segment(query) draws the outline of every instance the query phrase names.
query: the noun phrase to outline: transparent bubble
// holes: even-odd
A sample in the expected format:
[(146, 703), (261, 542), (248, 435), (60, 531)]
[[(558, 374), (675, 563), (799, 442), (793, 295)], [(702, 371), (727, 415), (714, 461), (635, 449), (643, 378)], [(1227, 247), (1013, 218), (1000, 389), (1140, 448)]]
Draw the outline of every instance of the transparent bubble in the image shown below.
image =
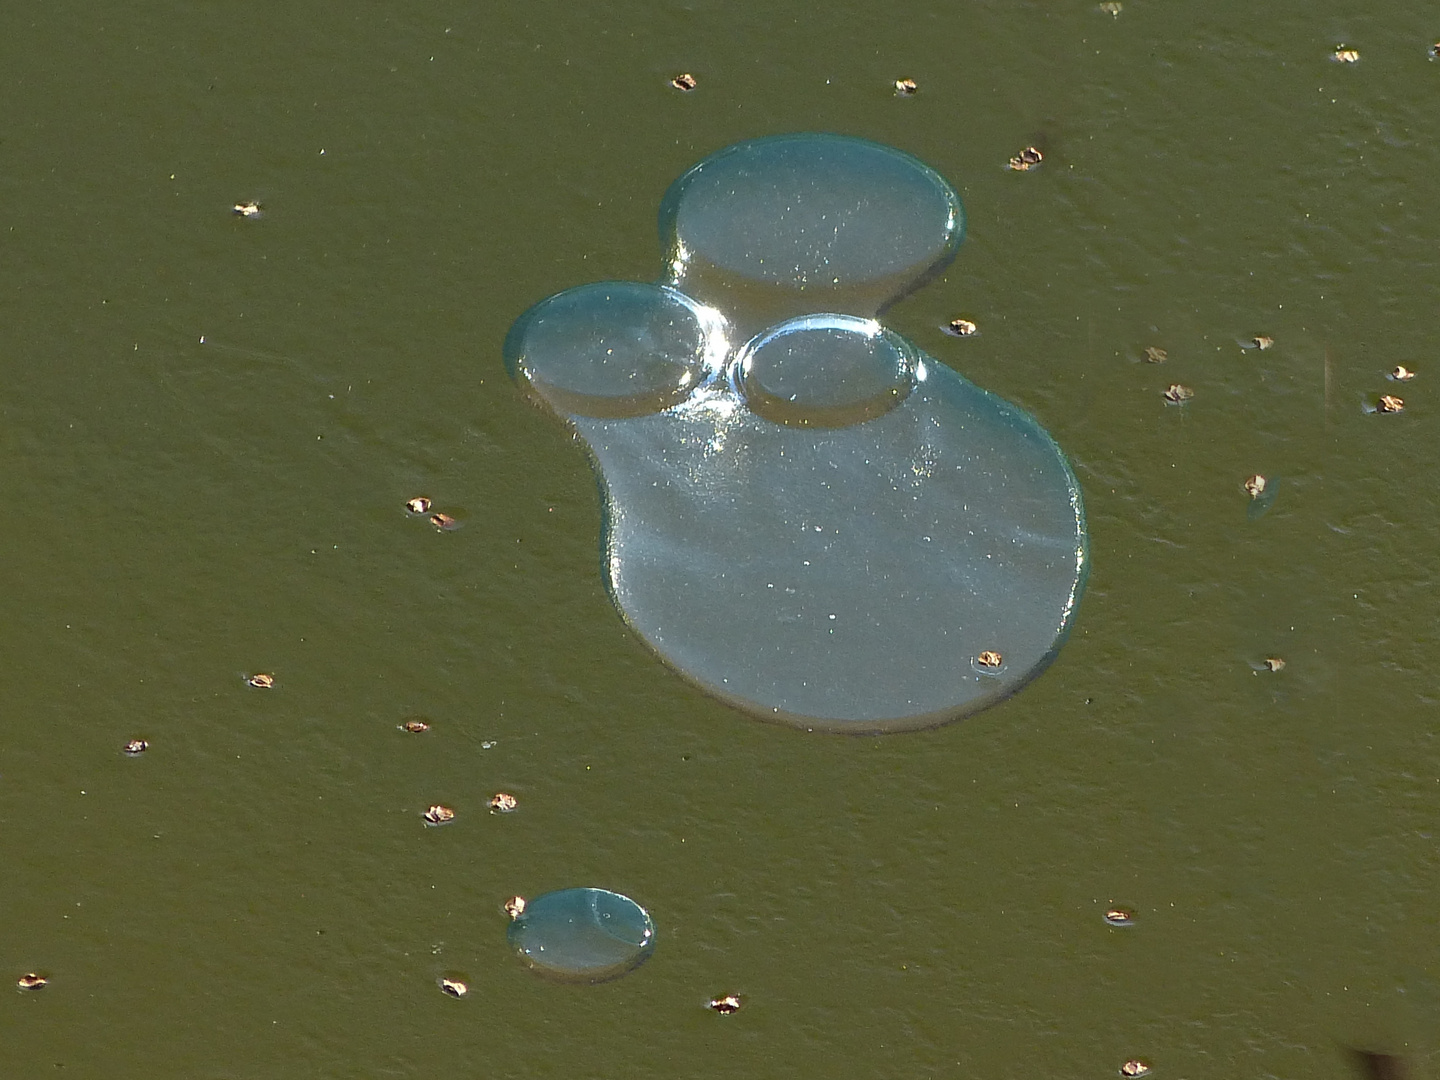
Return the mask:
[(665, 660), (706, 690), (749, 712), (811, 728), (859, 732), (917, 729), (970, 713), (1014, 693), (1049, 663), (1070, 628), (1089, 564), (1080, 489), (1060, 449), (1027, 412), (975, 386), (878, 323), (885, 306), (932, 278), (955, 255), (964, 227), (959, 198), (939, 175), (900, 151), (836, 135), (793, 135), (737, 144), (699, 163), (671, 187), (660, 212), (668, 275), (659, 285), (604, 283), (561, 292), (520, 317), (506, 341), (510, 372), (571, 423), (593, 452), (604, 494), (604, 565), (612, 597), (630, 626)]
[(527, 902), (508, 927), (507, 940), (521, 958), (537, 972), (568, 981), (599, 982), (618, 977), (642, 963), (654, 949), (655, 929), (649, 914), (630, 898), (607, 890), (591, 888), (574, 888), (548, 893)]

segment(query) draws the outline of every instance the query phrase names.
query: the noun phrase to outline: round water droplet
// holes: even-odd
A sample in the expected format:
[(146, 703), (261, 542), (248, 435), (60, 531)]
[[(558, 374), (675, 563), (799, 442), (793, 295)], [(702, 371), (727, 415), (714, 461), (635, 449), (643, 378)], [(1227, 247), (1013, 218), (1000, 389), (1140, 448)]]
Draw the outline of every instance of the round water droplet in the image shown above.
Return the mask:
[(708, 372), (707, 358), (721, 335), (717, 320), (677, 290), (641, 283), (605, 282), (568, 290), (544, 300), (520, 317), (505, 342), (505, 358), (513, 374), (523, 375), (533, 389), (550, 404), (564, 412), (599, 418), (635, 417), (661, 411), (688, 397)]
[(897, 336), (885, 331), (874, 321), (843, 315), (821, 314), (790, 320), (766, 331), (743, 348), (738, 365), (740, 388), (753, 412), (777, 423), (799, 426), (842, 427), (883, 415), (904, 400), (914, 385), (913, 354)]
[(651, 917), (633, 899), (599, 888), (573, 888), (545, 894), (527, 902), (509, 925), (506, 937), (519, 956), (537, 972), (567, 981), (599, 982), (620, 976), (642, 963), (654, 948), (655, 930)]
[(922, 282), (953, 258), (964, 232), (964, 216), (959, 197), (942, 177), (905, 152), (860, 139), (794, 133), (751, 140), (723, 149), (693, 167), (671, 186), (661, 207), (661, 227), (673, 284), (692, 296), (723, 309), (730, 320), (749, 316), (746, 335), (784, 318), (827, 310), (869, 316)]

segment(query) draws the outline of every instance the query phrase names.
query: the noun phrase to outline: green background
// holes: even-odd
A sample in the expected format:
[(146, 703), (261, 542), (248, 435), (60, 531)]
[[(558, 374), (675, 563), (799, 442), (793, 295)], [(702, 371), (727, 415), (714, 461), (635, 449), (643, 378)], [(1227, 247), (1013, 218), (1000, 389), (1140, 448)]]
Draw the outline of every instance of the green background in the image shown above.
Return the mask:
[[(1410, 1054), (1422, 1075), (1440, 1075), (1436, 541), (1440, 143), (1440, 17), (1424, 3), (1126, 3), (1117, 17), (1090, 3), (763, 3), (70, 3), (0, 16), (0, 1068), (9, 1075), (92, 1077), (1112, 1077), (1127, 1057), (1151, 1060), (1157, 1078), (1347, 1078), (1346, 1044)], [(915, 153), (962, 190), (970, 235), (947, 276), (890, 312), (888, 324), (976, 382), (1030, 409), (1070, 454), (1088, 501), (1094, 571), (1070, 642), (1044, 677), (1004, 705), (937, 731), (875, 739), (824, 737), (755, 722), (705, 697), (657, 662), (611, 608), (598, 573), (599, 498), (583, 449), (504, 376), (499, 346), (512, 319), (546, 294), (592, 280), (659, 276), (654, 217), (667, 184), (699, 158), (737, 139), (797, 129), (859, 134)], [(506, 951), (503, 898), (579, 883), (627, 892), (656, 918), (657, 954), (635, 974), (598, 988), (557, 986), (532, 976)], [(1243, 479), (1259, 471), (1278, 487), (1269, 514), (1249, 521)], [(402, 508), (421, 492), (464, 525), (442, 534)], [(1033, 142), (1047, 151), (1040, 170), (1011, 173), (1006, 159)], [(456, 807), (454, 824), (427, 830), (418, 814), (433, 801)], [(1136, 911), (1136, 926), (1116, 931), (1100, 915), (1117, 902)], [(702, 1007), (728, 991), (748, 998), (730, 1018)], [(460, 1002), (435, 988), (442, 971), (470, 980)], [(981, 325), (969, 341), (939, 332), (957, 314)], [(1384, 392), (1406, 397), (1400, 416), (1365, 411)], [(495, 790), (519, 796), (513, 816), (485, 812)], [(38, 993), (8, 989), (30, 969), (51, 976)], [(1399, 362), (1420, 373), (1398, 391), (1383, 374)], [(1161, 400), (1172, 381), (1195, 389), (1181, 409)], [(420, 737), (395, 730), (414, 713), (434, 724)], [(277, 675), (268, 693), (242, 684), (257, 669)], [(679, 70), (699, 79), (691, 95), (667, 86)], [(229, 212), (246, 198), (266, 208), (254, 221)]]

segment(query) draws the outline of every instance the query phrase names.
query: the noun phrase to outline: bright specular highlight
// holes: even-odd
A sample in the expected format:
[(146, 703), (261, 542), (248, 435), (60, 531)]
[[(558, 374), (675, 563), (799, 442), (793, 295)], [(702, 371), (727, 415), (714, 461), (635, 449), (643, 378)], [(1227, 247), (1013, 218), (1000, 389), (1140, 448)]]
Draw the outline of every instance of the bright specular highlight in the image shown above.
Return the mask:
[(676, 181), (662, 203), (661, 230), (668, 274), (659, 284), (604, 282), (561, 292), (524, 313), (506, 338), (506, 362), (516, 377), (573, 426), (592, 450), (604, 493), (606, 574), (612, 597), (629, 625), (666, 661), (707, 691), (753, 714), (812, 728), (860, 732), (917, 729), (973, 712), (1012, 693), (1045, 668), (1070, 628), (1088, 565), (1081, 493), (1062, 452), (1032, 417), (932, 359), (876, 321), (885, 308), (939, 274), (961, 244), (964, 217), (959, 198), (943, 178), (907, 154), (866, 141), (830, 135), (792, 135), (743, 142), (712, 155)]

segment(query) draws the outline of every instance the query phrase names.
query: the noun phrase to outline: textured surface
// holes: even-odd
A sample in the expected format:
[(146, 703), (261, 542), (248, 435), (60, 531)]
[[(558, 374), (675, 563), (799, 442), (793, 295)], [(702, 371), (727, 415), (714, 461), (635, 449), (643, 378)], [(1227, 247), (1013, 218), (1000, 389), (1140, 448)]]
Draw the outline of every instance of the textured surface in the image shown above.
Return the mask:
[[(244, 6), (51, 4), (10, 20), (0, 40), (0, 643), (0, 863), (6, 868), (0, 974), (48, 970), (44, 991), (0, 993), (3, 1064), (13, 1075), (97, 1078), (530, 1077), (1108, 1077), (1135, 1055), (1168, 1080), (1240, 1076), (1351, 1080), (1341, 1043), (1412, 1056), (1415, 1077), (1437, 1076), (1437, 536), (1440, 435), (1434, 338), (1440, 139), (1434, 5), (1329, 3), (1056, 5), (705, 4), (345, 5)], [(504, 332), (533, 299), (604, 276), (652, 276), (655, 203), (686, 166), (738, 138), (801, 129), (847, 131), (901, 147), (964, 183), (969, 237), (949, 275), (886, 314), (887, 326), (1036, 416), (1070, 455), (1085, 491), (1095, 567), (1076, 631), (1048, 673), (1010, 701), (956, 725), (890, 739), (821, 738), (748, 720), (677, 680), (618, 620), (595, 571), (600, 503), (584, 450), (538, 420), (500, 366)], [(602, 987), (555, 987), (528, 974), (506, 946), (503, 899), (593, 881), (644, 901), (661, 942), (651, 963)], [(1399, 416), (1365, 414), (1396, 362), (1418, 370)], [(1250, 522), (1242, 481), (1256, 471), (1278, 482), (1270, 512)], [(402, 510), (419, 493), (465, 524), (443, 533)], [(1032, 143), (1046, 152), (1041, 169), (1013, 174), (1004, 162)], [(468, 998), (449, 1000), (433, 980), (453, 968), (470, 978)], [(419, 816), (434, 801), (455, 807), (454, 822), (427, 830)], [(1112, 930), (1100, 915), (1113, 902), (1135, 910), (1135, 926)], [(982, 333), (957, 341), (936, 328), (962, 314)], [(731, 991), (748, 999), (733, 1017), (702, 1006)], [(496, 790), (519, 797), (516, 814), (485, 813)], [(274, 671), (274, 691), (250, 691), (241, 673)], [(1196, 391), (1183, 408), (1159, 397), (1175, 381)], [(424, 736), (395, 730), (413, 712), (432, 719)], [(686, 96), (666, 82), (688, 68), (700, 85)], [(257, 221), (230, 215), (248, 197), (265, 205)], [(1340, 42), (1361, 51), (1353, 66), (1328, 59)]]

